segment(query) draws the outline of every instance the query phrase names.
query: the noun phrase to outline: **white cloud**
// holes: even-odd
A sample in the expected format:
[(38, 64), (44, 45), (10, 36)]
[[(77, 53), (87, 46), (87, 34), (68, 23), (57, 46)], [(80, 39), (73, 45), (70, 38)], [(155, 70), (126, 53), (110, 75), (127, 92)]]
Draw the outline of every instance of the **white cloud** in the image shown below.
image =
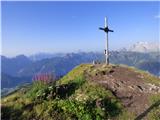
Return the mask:
[(159, 19), (160, 17), (160, 15), (155, 15), (154, 17)]

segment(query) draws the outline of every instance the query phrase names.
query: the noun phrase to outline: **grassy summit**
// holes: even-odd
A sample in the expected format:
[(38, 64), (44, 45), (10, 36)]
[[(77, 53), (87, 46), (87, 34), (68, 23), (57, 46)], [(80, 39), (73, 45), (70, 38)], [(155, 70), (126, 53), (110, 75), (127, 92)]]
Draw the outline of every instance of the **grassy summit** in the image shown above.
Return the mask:
[(53, 83), (48, 84), (41, 82), (35, 82), (30, 86), (23, 88), (12, 94), (6, 97), (1, 100), (2, 115), (2, 119), (7, 120), (11, 119), (14, 120), (20, 120), (24, 119), (28, 120), (32, 119), (37, 120), (64, 120), (68, 119), (79, 120), (100, 120), (105, 119), (128, 120), (145, 118), (148, 119), (160, 119), (159, 100), (160, 102), (160, 80), (153, 76), (148, 73), (124, 66), (114, 65), (110, 65), (108, 66), (103, 64), (99, 65), (83, 64), (74, 69), (61, 79)]

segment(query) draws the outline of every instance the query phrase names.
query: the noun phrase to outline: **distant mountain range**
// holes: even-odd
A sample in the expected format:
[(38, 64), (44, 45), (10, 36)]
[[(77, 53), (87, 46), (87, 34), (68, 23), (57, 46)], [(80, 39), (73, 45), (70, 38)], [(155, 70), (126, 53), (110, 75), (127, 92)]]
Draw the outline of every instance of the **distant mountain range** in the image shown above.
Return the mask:
[[(117, 51), (130, 52), (134, 52), (147, 53), (151, 53), (151, 52), (153, 53), (160, 52), (160, 43), (156, 42), (155, 43), (151, 42), (138, 42), (128, 47), (120, 49), (121, 50), (117, 50)], [(63, 53), (54, 53), (56, 54), (48, 53), (40, 53), (36, 54), (29, 56), (30, 60), (35, 61), (36, 61), (48, 58), (59, 57), (63, 57), (67, 54)], [(79, 52), (77, 53), (81, 53), (83, 52)]]
[(39, 53), (29, 56), (30, 60), (35, 61), (42, 60), (43, 59), (57, 57), (63, 56), (66, 54), (62, 53), (53, 53), (55, 54), (51, 53)]
[(159, 52), (160, 48), (160, 43), (156, 42), (158, 43), (144, 42), (137, 42), (137, 43), (133, 45), (126, 50), (134, 52), (140, 52), (144, 53), (149, 52)]
[(80, 64), (83, 63), (91, 62), (96, 59), (102, 59), (103, 55), (99, 53), (92, 53), (94, 52), (86, 53), (82, 52), (80, 53), (72, 53), (66, 54), (62, 56), (61, 53), (59, 56), (57, 55), (47, 58), (45, 55), (45, 58), (40, 58), (42, 59), (37, 58), (33, 60), (32, 57), (27, 57), (23, 55), (17, 56), (14, 58), (8, 58), (4, 56), (1, 57), (2, 63), (2, 72), (4, 73), (15, 77), (32, 76), (35, 74), (39, 73), (43, 73), (50, 72), (55, 73), (55, 75), (60, 76), (65, 74), (69, 71), (75, 66)]
[(31, 82), (31, 77), (14, 77), (4, 73), (1, 73), (1, 79), (2, 77), (1, 83), (2, 87), (1, 85), (2, 89), (5, 88), (11, 88), (16, 86), (20, 84)]
[[(76, 66), (82, 63), (91, 63), (94, 61), (92, 60), (97, 60), (101, 62), (104, 62), (105, 58), (103, 52), (79, 52), (75, 53), (58, 53), (54, 54), (50, 53), (41, 53), (29, 56), (21, 55), (15, 56), (17, 57), (10, 58), (3, 56), (1, 56), (1, 65), (2, 69), (1, 70), (2, 88), (9, 88), (14, 87), (23, 83), (30, 82), (32, 81), (32, 77), (36, 74), (41, 73), (52, 73), (58, 77), (64, 75), (74, 68)], [(138, 68), (149, 72), (155, 75), (160, 76), (160, 59), (159, 44), (157, 43), (156, 43), (139, 42), (128, 48), (125, 48), (118, 51), (111, 51), (110, 54), (110, 62), (114, 64), (124, 64)]]
[[(8, 58), (4, 56), (1, 56), (2, 66), (2, 88), (7, 88), (14, 87), (22, 83), (29, 82), (33, 81), (32, 80), (33, 75), (37, 74), (38, 73), (52, 73), (56, 75), (57, 77), (62, 76), (69, 72), (71, 70), (76, 66), (82, 63), (92, 63), (94, 59), (103, 62), (104, 62), (105, 58), (104, 59), (104, 54), (97, 52), (87, 52), (89, 53), (83, 52), (79, 52), (79, 53), (59, 54), (54, 55), (51, 57), (52, 56), (47, 57), (45, 54), (44, 59), (42, 55), (41, 58), (36, 58), (39, 56), (33, 57), (27, 57), (23, 55), (20, 55), (13, 58)], [(158, 52), (140, 53), (140, 52), (120, 51), (111, 51), (110, 54), (110, 62), (114, 64), (125, 64), (127, 65), (136, 67), (140, 69), (148, 71), (153, 74), (159, 76), (160, 74), (160, 53)]]
[(4, 56), (1, 56), (1, 61), (2, 65), (1, 63), (2, 69), (2, 73), (5, 73), (12, 76), (17, 76), (18, 72), (20, 72), (20, 70), (21, 70), (32, 63), (32, 61), (27, 57), (23, 55), (18, 55), (20, 56), (17, 56), (13, 58), (8, 58)]

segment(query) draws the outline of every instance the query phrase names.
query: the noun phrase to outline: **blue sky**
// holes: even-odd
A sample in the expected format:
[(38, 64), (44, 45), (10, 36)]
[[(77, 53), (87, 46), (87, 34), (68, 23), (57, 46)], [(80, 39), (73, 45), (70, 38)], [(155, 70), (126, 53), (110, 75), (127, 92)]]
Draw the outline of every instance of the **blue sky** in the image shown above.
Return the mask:
[(58, 2), (54, 1), (46, 2), (33, 2), (2, 2), (2, 54), (9, 56), (14, 56), (19, 54), (23, 54), (28, 55), (41, 52), (47, 52), (51, 53), (62, 52), (75, 52), (79, 50), (84, 51), (103, 51), (105, 44), (105, 34), (97, 28), (104, 26), (104, 17), (107, 16), (109, 20), (109, 27), (115, 31), (109, 34), (109, 46), (111, 50), (120, 49), (118, 48), (127, 47), (139, 41), (158, 42), (159, 26), (159, 8), (160, 2), (115, 2), (111, 2), (107, 1), (103, 2), (88, 2), (84, 1), (78, 2)]

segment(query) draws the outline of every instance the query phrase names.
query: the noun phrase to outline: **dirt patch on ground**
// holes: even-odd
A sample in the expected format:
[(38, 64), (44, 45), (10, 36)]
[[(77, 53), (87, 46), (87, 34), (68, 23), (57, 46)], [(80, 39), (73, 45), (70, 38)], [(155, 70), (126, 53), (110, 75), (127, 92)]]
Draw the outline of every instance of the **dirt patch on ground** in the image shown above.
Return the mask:
[(152, 87), (150, 86), (154, 86), (149, 84), (144, 81), (143, 80), (144, 77), (139, 73), (132, 70), (130, 68), (118, 66), (109, 66), (102, 64), (97, 64), (99, 65), (94, 65), (90, 70), (86, 71), (86, 76), (88, 79), (98, 83), (105, 87), (107, 89), (111, 90), (111, 91), (116, 97), (120, 99), (120, 100), (124, 106), (128, 111), (133, 113), (137, 116), (144, 112), (144, 111), (150, 107), (149, 101), (148, 100), (148, 96), (152, 95), (150, 94), (155, 94), (159, 93), (160, 89), (160, 87), (157, 89), (155, 90), (150, 88)]

